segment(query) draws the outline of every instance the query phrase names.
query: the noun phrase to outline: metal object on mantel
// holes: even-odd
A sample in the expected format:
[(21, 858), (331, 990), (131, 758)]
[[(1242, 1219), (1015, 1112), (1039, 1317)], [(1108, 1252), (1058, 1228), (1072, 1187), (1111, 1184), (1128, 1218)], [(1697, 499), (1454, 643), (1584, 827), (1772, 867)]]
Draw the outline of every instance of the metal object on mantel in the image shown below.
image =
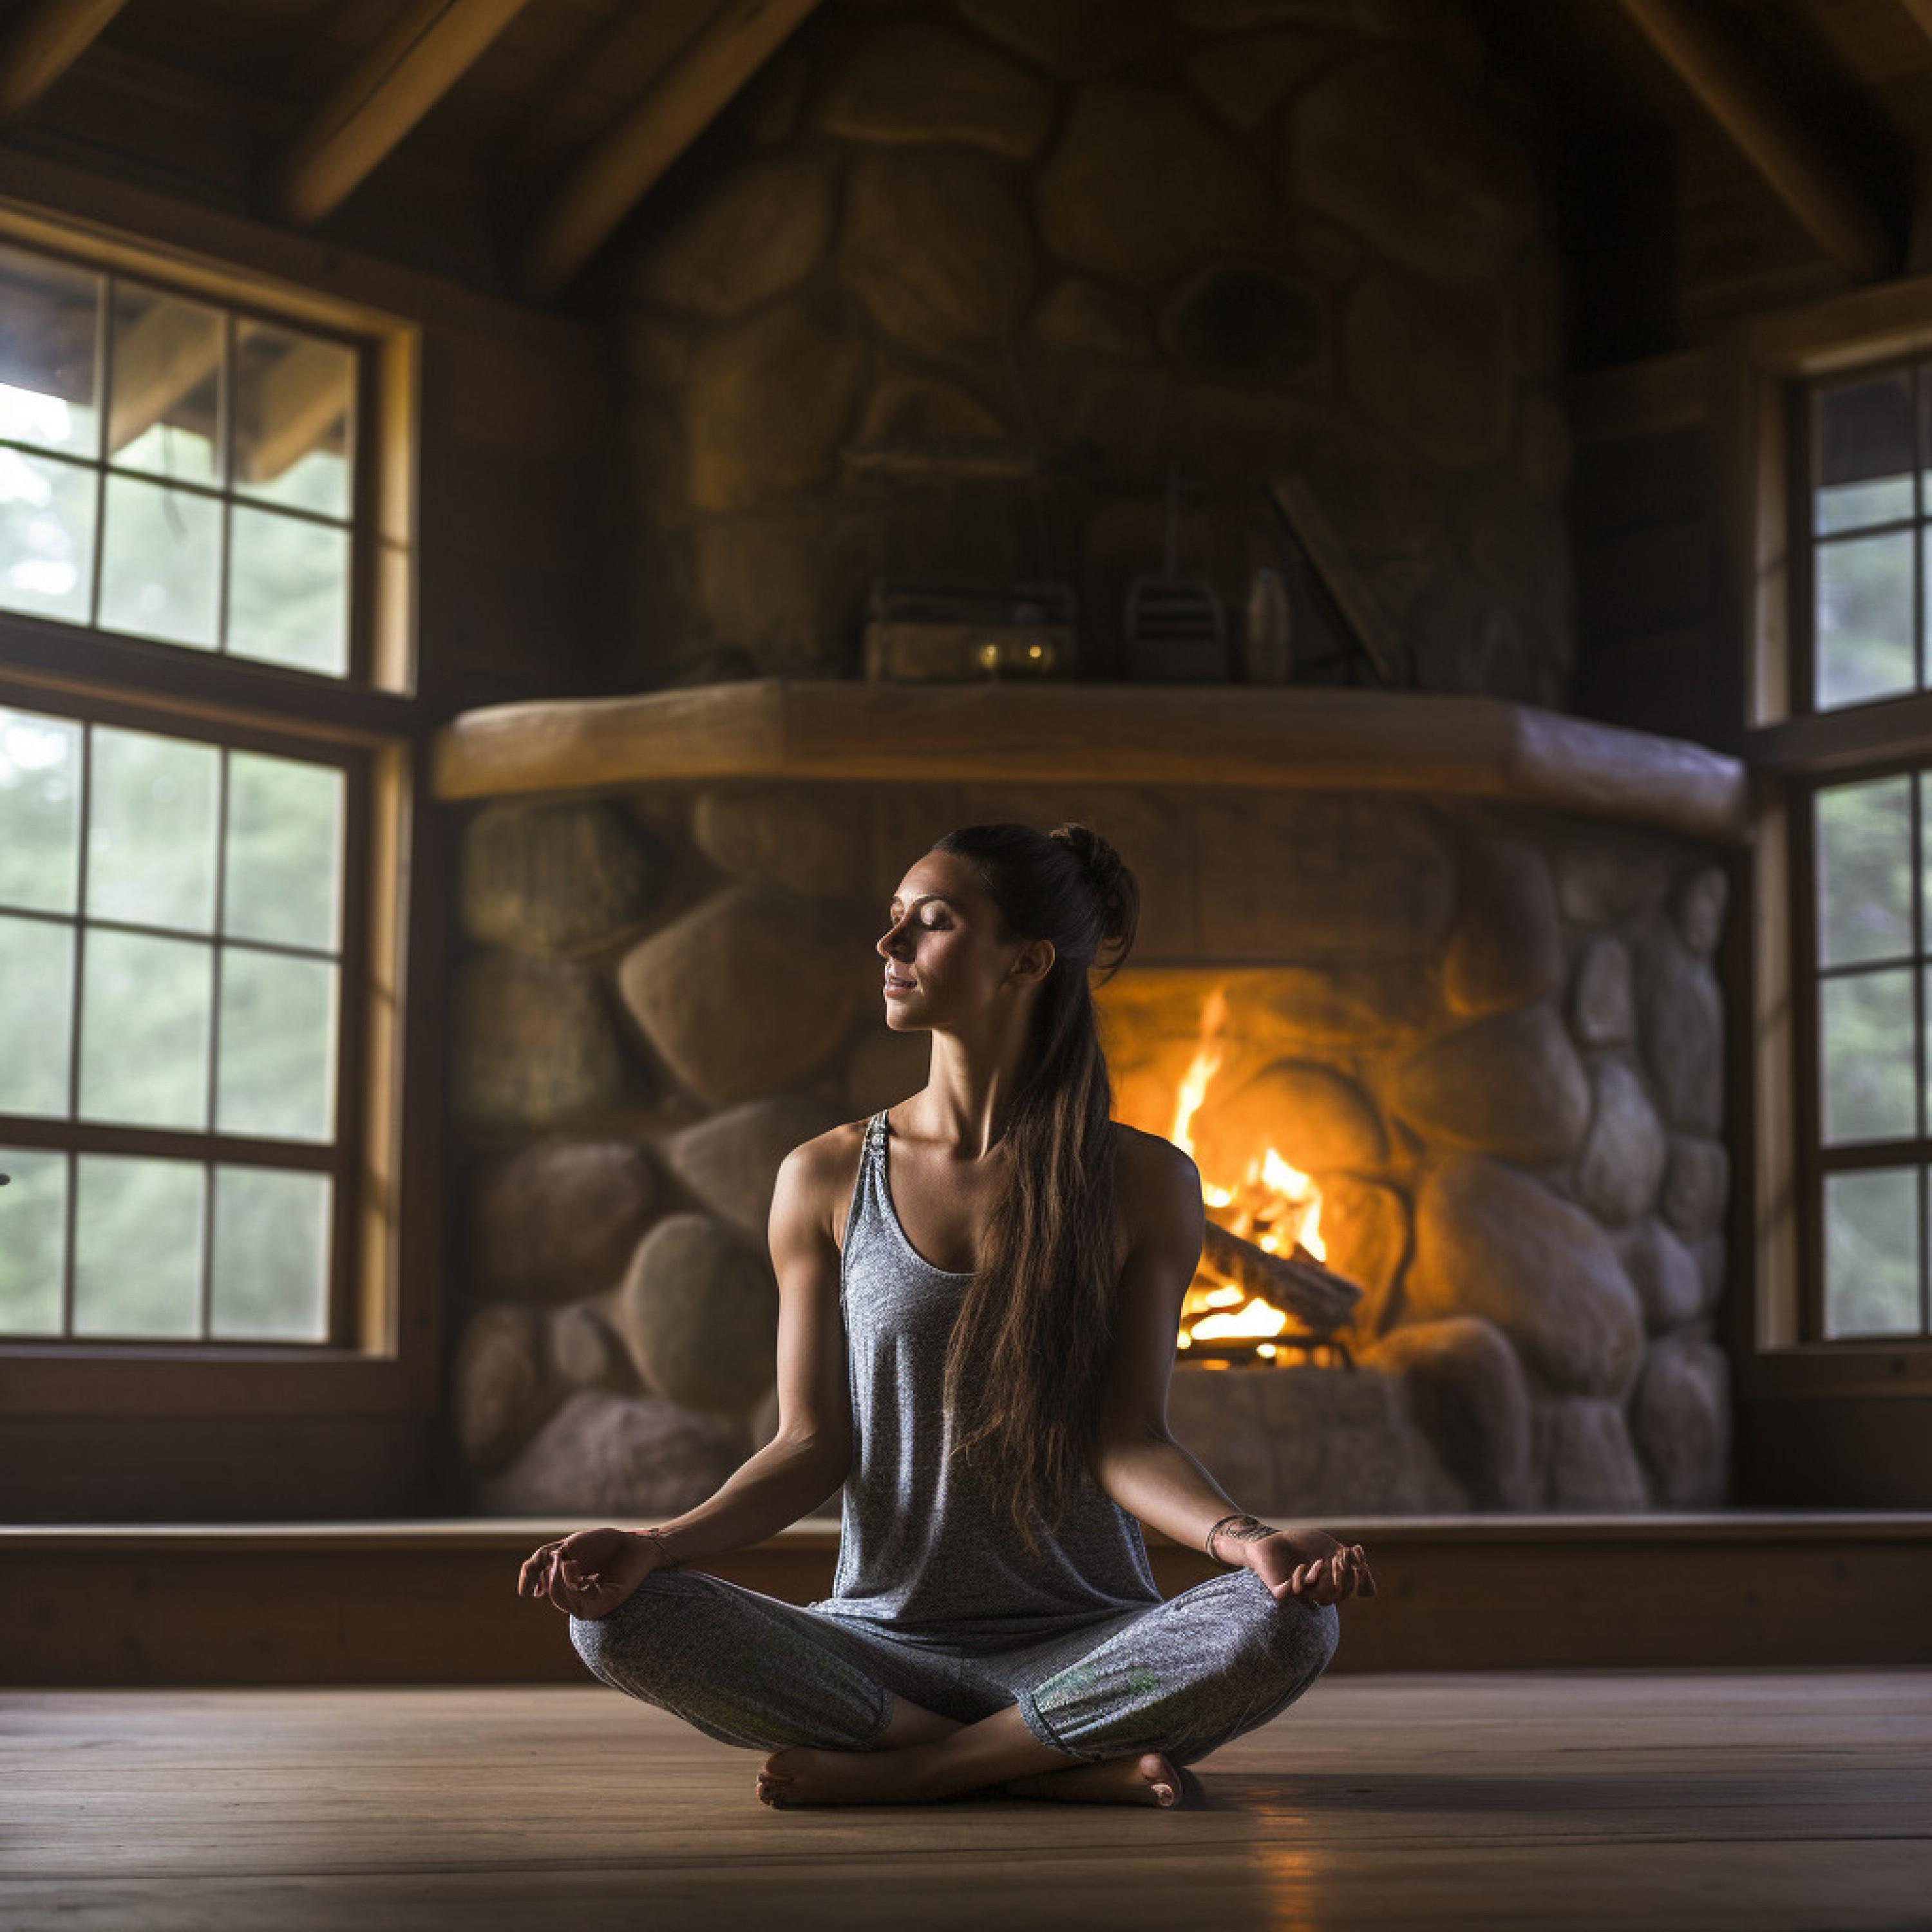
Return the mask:
[(1164, 562), (1160, 576), (1138, 575), (1130, 582), (1126, 594), (1123, 635), (1128, 675), (1136, 681), (1191, 683), (1226, 681), (1229, 674), (1226, 628), (1222, 602), (1213, 584), (1204, 578), (1178, 574), (1179, 478), (1177, 468), (1169, 465)]
[(1292, 669), (1292, 610), (1281, 572), (1265, 566), (1255, 572), (1247, 601), (1244, 637), (1243, 668), (1246, 682), (1279, 686), (1289, 681)]
[(1006, 438), (951, 436), (876, 442), (847, 448), (842, 457), (849, 478), (875, 494), (882, 566), (872, 584), (862, 652), (867, 679), (914, 682), (1074, 676), (1079, 652), (1076, 592), (1058, 562), (1066, 547), (1054, 537), (1053, 490), (1043, 452), (1035, 445)]
[(864, 638), (864, 670), (867, 679), (905, 681), (946, 681), (986, 678), (1066, 676), (1078, 650), (1075, 596), (1070, 586), (1061, 584), (1016, 585), (1006, 591), (880, 581), (873, 586)]

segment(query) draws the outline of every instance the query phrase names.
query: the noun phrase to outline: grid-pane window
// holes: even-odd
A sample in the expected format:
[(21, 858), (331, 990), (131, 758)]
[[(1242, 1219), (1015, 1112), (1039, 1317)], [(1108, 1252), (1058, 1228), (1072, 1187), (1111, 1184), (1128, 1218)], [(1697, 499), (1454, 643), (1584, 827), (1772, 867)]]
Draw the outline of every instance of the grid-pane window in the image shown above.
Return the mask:
[(0, 244), (0, 610), (341, 679), (351, 673), (358, 356), (352, 344), (122, 274)]
[(1817, 787), (1810, 795), (1811, 1006), (1818, 1224), (1822, 1276), (1819, 1303), (1820, 1339), (1928, 1334), (1928, 1160), (1932, 1126), (1932, 898), (1924, 872), (1932, 849), (1932, 769), (1914, 768)]
[(355, 770), (348, 762), (157, 728), (16, 706), (0, 709), (0, 1165), (13, 1178), (0, 1199), (0, 1336), (206, 1340), (328, 1340), (339, 1189), (345, 1169), (340, 1089), (344, 1051), (345, 890)]
[(1804, 1339), (1822, 1341), (1932, 1336), (1932, 760), (1912, 718), (1932, 686), (1927, 624), (1932, 604), (1932, 358), (1917, 356), (1875, 363), (1794, 388), (1790, 542), (1795, 715), (1864, 710), (1834, 725), (1841, 739), (1808, 770), (1798, 760), (1792, 854), (1799, 1041), (1801, 1219), (1806, 1230)]

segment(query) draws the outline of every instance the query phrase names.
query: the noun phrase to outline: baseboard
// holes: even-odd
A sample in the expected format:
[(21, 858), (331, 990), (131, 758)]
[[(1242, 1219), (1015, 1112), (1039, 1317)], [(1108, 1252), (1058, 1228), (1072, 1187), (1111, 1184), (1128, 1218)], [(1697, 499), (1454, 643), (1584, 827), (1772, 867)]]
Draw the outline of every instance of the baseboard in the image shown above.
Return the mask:
[[(583, 1525), (544, 1519), (296, 1523), (0, 1526), (0, 1682), (13, 1687), (590, 1682), (554, 1607), (515, 1595), (517, 1568), (538, 1544)], [(1624, 1516), (1512, 1515), (1326, 1520), (1328, 1532), (1365, 1545), (1378, 1585), (1376, 1597), (1345, 1603), (1335, 1670), (1932, 1664), (1932, 1512), (1739, 1510)], [(693, 1566), (792, 1603), (829, 1594), (838, 1543), (836, 1517), (808, 1518), (758, 1545)], [(1202, 1555), (1148, 1532), (1156, 1581), (1169, 1597), (1221, 1570)]]

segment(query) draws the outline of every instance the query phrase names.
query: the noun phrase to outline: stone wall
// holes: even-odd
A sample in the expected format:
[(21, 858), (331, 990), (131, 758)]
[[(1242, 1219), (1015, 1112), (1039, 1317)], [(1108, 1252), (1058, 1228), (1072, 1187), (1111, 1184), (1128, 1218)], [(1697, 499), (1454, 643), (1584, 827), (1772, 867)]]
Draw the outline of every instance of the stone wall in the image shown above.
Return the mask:
[[(612, 688), (629, 689), (742, 675), (840, 676), (859, 668), (867, 588), (874, 575), (1001, 572), (1070, 580), (1082, 598), (1081, 676), (1120, 676), (1123, 601), (1130, 580), (1162, 568), (1164, 469), (1174, 460), (1204, 485), (1184, 521), (1180, 562), (1214, 579), (1238, 634), (1252, 570), (1271, 562), (1288, 572), (1298, 651), (1312, 664), (1341, 641), (1262, 490), (1284, 470), (1303, 471), (1388, 618), (1398, 684), (1568, 705), (1572, 652), (1570, 562), (1559, 500), (1569, 476), (1557, 253), (1532, 160), (1534, 103), (1499, 87), (1472, 24), (1450, 0), (831, 0), (762, 73), (652, 199), (619, 272), (632, 530)], [(944, 436), (1017, 437), (1050, 453), (1042, 502), (870, 480), (848, 454), (869, 444)]]
[(1100, 994), (1119, 1117), (1166, 1133), (1211, 992), (1225, 998), (1221, 1063), (1191, 1130), (1206, 1178), (1266, 1137), (1321, 1186), (1328, 1260), (1366, 1290), (1347, 1338), (1358, 1368), (1177, 1369), (1170, 1413), (1176, 1431), (1245, 1508), (1288, 1513), (1671, 1507), (1720, 1502), (1726, 1492), (1730, 1415), (1725, 1358), (1713, 1337), (1725, 1266), (1721, 1009), (1712, 959), (1725, 912), (1725, 874), (1710, 851), (1672, 836), (1476, 801), (1394, 794), (1178, 787), (740, 783), (486, 805), (467, 818), (459, 886), (468, 948), (454, 1000), (455, 1093), (466, 1216), (452, 1400), (478, 1508), (496, 1513), (674, 1512), (701, 1499), (772, 1432), (777, 1303), (764, 1233), (776, 1168), (800, 1140), (914, 1094), (925, 1082), (928, 1036), (888, 1028), (878, 986), (884, 908), (908, 866), (944, 830), (983, 819), (1088, 820), (1119, 845), (1142, 882), (1145, 915), (1134, 958)]

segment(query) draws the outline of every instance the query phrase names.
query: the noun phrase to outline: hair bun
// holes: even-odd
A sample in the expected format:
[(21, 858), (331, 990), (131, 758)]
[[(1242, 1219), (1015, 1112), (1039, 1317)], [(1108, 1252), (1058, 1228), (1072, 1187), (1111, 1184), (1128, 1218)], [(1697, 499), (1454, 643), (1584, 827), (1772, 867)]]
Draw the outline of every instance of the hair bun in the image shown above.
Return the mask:
[(1066, 845), (1078, 862), (1102, 908), (1105, 929), (1109, 938), (1130, 938), (1137, 909), (1137, 890), (1132, 875), (1115, 848), (1090, 827), (1083, 824), (1070, 821), (1054, 829), (1048, 836)]

